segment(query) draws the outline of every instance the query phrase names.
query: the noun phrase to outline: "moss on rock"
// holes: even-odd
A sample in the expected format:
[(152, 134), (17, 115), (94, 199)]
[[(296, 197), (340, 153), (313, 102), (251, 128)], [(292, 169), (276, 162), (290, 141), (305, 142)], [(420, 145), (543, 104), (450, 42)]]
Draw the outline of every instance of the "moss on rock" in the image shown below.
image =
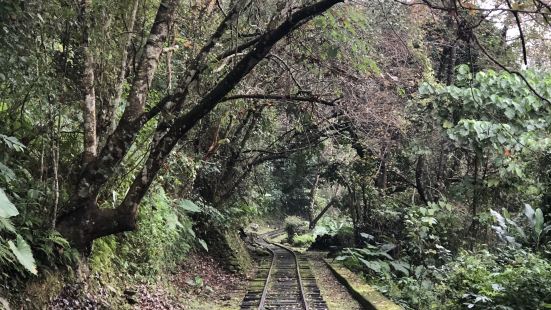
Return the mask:
[(244, 241), (239, 236), (238, 232), (230, 229), (213, 228), (205, 237), (208, 245), (210, 254), (217, 259), (218, 259), (221, 264), (230, 271), (240, 273), (247, 273), (252, 267), (252, 261)]

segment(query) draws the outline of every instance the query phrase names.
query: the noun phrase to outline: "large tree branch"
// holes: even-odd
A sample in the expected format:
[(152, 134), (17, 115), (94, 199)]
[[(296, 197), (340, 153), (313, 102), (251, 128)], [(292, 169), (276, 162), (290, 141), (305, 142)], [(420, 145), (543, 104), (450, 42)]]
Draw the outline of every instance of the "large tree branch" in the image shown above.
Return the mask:
[[(106, 235), (134, 229), (138, 205), (153, 181), (161, 166), (167, 158), (178, 141), (205, 116), (213, 110), (218, 104), (269, 52), (274, 45), (304, 22), (322, 13), (343, 0), (321, 0), (298, 10), (286, 18), (279, 26), (263, 35), (255, 45), (253, 49), (249, 52), (217, 83), (215, 87), (184, 115), (175, 119), (167, 133), (161, 137), (153, 147), (143, 168), (133, 181), (125, 198), (116, 210), (117, 216), (109, 222), (110, 227), (86, 237), (90, 240)], [(125, 154), (134, 137), (130, 136), (129, 139), (120, 139), (125, 148), (106, 153), (110, 157), (112, 152), (121, 158), (115, 160), (115, 164), (122, 159), (121, 153)], [(67, 222), (80, 223), (93, 226), (93, 222), (81, 222), (78, 212), (74, 212)], [(125, 124), (124, 119), (134, 120), (133, 116), (139, 114), (140, 108), (128, 112), (121, 122), (120, 126)], [(135, 129), (130, 124), (128, 134), (135, 136)], [(185, 96), (177, 99), (174, 103), (178, 105), (183, 103)], [(90, 189), (85, 189), (87, 193), (83, 196), (90, 197)], [(101, 175), (100, 171), (96, 171), (95, 176)], [(63, 234), (70, 239), (72, 236)], [(99, 187), (92, 190), (99, 191)], [(109, 142), (105, 148), (109, 148)], [(170, 2), (174, 4), (175, 0)], [(110, 147), (119, 147), (114, 145)]]
[(228, 57), (239, 53), (242, 52), (255, 44), (259, 41), (261, 37), (259, 36), (257, 37), (252, 39), (241, 44), (236, 47), (231, 48), (221, 53), (215, 57), (215, 61), (220, 61)]
[(201, 119), (216, 107), (221, 100), (265, 57), (276, 43), (295, 29), (298, 24), (327, 10), (343, 0), (322, 0), (297, 11), (290, 16), (276, 28), (263, 35), (252, 51), (246, 54), (226, 75), (198, 104), (182, 117), (176, 119), (169, 131), (161, 138), (156, 146), (152, 151), (143, 169), (131, 186), (127, 195), (119, 208), (134, 218), (139, 203), (156, 175), (161, 165), (181, 138)]
[[(134, 33), (134, 28), (140, 0), (134, 0), (132, 9), (128, 23), (126, 41), (123, 48), (118, 78), (115, 87), (114, 96), (109, 100), (108, 104), (100, 113), (98, 121), (98, 131), (102, 135), (106, 137), (110, 136), (116, 128), (116, 121), (115, 112), (117, 107), (120, 103), (122, 96), (124, 83), (127, 78), (126, 74), (127, 70), (129, 52), (132, 46), (132, 40)], [(104, 145), (104, 142), (99, 144)]]
[(317, 223), (329, 209), (329, 208), (333, 206), (337, 201), (334, 197), (322, 210), (310, 223), (309, 225), (309, 229), (314, 229)]
[(84, 57), (84, 68), (81, 81), (83, 96), (83, 121), (84, 141), (83, 164), (87, 164), (95, 159), (97, 155), (97, 150), (98, 146), (96, 130), (96, 106), (94, 80), (94, 60), (92, 50), (91, 52), (89, 44), (90, 28), (90, 0), (81, 0), (79, 8), (80, 10), (79, 17), (82, 28), (82, 50)]
[(311, 96), (295, 95), (286, 95), (264, 94), (238, 94), (236, 95), (228, 96), (223, 98), (220, 102), (223, 102), (232, 100), (243, 99), (249, 99), (272, 100), (279, 100), (294, 101), (307, 102), (318, 103), (329, 106), (335, 106), (335, 100), (331, 101), (328, 101), (312, 95)]
[(78, 179), (75, 191), (69, 202), (70, 208), (84, 208), (91, 205), (87, 201), (95, 200), (101, 188), (117, 169), (122, 158), (126, 155), (138, 132), (145, 122), (141, 119), (136, 117), (143, 109), (151, 81), (156, 70), (159, 57), (162, 51), (162, 46), (168, 34), (168, 29), (180, 0), (163, 0), (160, 4), (141, 59), (138, 71), (133, 81), (128, 99), (129, 105), (113, 134), (109, 137), (97, 158), (86, 165)]
[(146, 44), (144, 48), (140, 63), (136, 74), (134, 78), (128, 98), (128, 105), (123, 114), (123, 119), (130, 122), (134, 121), (143, 113), (149, 89), (158, 65), (160, 56), (163, 50), (163, 46), (169, 33), (170, 24), (172, 23), (176, 9), (180, 0), (163, 0), (160, 4), (149, 36)]
[(165, 107), (156, 108), (158, 111), (165, 109), (178, 112), (185, 101), (189, 92), (189, 87), (204, 71), (207, 67), (207, 57), (212, 51), (239, 12), (240, 12), (250, 5), (250, 0), (242, 0), (232, 7), (232, 8), (226, 15), (222, 22), (220, 23), (208, 42), (201, 49), (192, 62), (188, 65), (178, 90), (172, 99), (170, 104)]
[[(78, 182), (75, 195), (71, 198), (70, 205), (75, 206), (87, 206), (87, 200), (94, 199), (98, 195), (101, 188), (119, 167), (121, 161), (128, 152), (141, 128), (149, 121), (165, 109), (175, 109), (176, 104), (179, 108), (183, 103), (187, 95), (189, 85), (204, 68), (204, 60), (227, 28), (230, 22), (242, 6), (235, 6), (213, 34), (210, 41), (202, 49), (189, 66), (181, 87), (173, 94), (166, 96), (153, 108), (149, 111), (144, 113), (137, 113), (143, 110), (150, 81), (156, 69), (164, 40), (167, 38), (169, 25), (174, 16), (179, 0), (165, 0), (160, 4), (142, 59), (139, 71), (135, 77), (128, 101), (133, 102), (134, 108), (127, 108), (117, 127), (112, 135), (108, 138), (97, 159), (86, 166), (80, 176)], [(246, 5), (250, 1), (244, 0)]]

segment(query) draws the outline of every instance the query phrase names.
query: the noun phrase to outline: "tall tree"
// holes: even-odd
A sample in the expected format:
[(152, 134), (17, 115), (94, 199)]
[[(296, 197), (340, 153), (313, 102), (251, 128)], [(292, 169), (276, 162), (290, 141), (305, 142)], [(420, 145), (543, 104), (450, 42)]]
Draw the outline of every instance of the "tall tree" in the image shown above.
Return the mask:
[[(173, 22), (179, 4), (179, 0), (163, 0), (160, 4), (135, 74), (127, 101), (127, 106), (115, 130), (109, 137), (96, 158), (84, 166), (68, 203), (70, 210), (59, 218), (57, 229), (78, 248), (85, 249), (90, 245), (91, 241), (99, 237), (135, 229), (138, 206), (155, 177), (177, 143), (204, 117), (210, 113), (259, 62), (263, 60), (275, 44), (307, 21), (331, 8), (342, 0), (325, 0), (308, 3), (297, 9), (290, 8), (281, 16), (282, 12), (278, 12), (264, 31), (253, 39), (219, 56), (214, 54), (219, 42), (237, 19), (250, 5), (250, 1), (238, 1), (234, 3), (214, 32), (187, 67), (175, 91), (163, 98), (149, 109), (145, 109), (149, 92), (170, 27)], [(122, 203), (114, 209), (100, 208), (97, 203), (99, 193), (114, 175), (138, 134), (146, 123), (158, 116), (162, 112), (169, 116), (161, 118), (148, 158), (132, 183)], [(213, 56), (221, 60), (238, 52), (244, 52), (243, 56), (215, 82), (211, 88), (199, 98), (191, 99), (189, 95), (195, 82), (207, 73), (208, 63)], [(191, 100), (196, 103), (189, 110), (184, 112), (183, 107)]]

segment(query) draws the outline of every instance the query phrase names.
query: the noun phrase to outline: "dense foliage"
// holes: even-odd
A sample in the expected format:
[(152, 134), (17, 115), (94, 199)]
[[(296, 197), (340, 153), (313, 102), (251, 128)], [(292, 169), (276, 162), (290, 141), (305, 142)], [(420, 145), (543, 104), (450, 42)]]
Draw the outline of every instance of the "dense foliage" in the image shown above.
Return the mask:
[(551, 9), (545, 1), (464, 1), (450, 0), (406, 1), (272, 0), (180, 1), (176, 0), (72, 1), (1, 0), (0, 4), (0, 295), (21, 303), (27, 290), (57, 272), (63, 281), (110, 283), (158, 281), (180, 266), (191, 250), (206, 252), (229, 264), (232, 270), (243, 271), (251, 262), (239, 234), (250, 221), (274, 221), (287, 232), (287, 241), (295, 246), (331, 251), (337, 261), (358, 272), (388, 296), (409, 309), (542, 309), (551, 307), (551, 72), (549, 34)]

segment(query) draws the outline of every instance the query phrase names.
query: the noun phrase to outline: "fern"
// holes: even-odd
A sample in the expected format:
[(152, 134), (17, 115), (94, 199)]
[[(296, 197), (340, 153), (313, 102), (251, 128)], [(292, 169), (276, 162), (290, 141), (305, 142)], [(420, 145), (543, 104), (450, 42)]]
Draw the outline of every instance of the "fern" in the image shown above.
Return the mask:
[(0, 265), (4, 266), (8, 266), (14, 264), (15, 262), (15, 258), (13, 254), (4, 239), (0, 244)]
[(0, 231), (8, 231), (6, 232), (16, 233), (16, 231), (15, 227), (9, 218), (0, 217)]
[(0, 163), (0, 176), (4, 178), (7, 182), (10, 182), (14, 180), (15, 178), (15, 173), (8, 167), (1, 162)]
[[(36, 250), (42, 252), (48, 261), (52, 263), (58, 262), (64, 264), (70, 264), (76, 262), (78, 259), (78, 254), (75, 250), (71, 249), (68, 241), (64, 238), (56, 231), (52, 231), (44, 236), (37, 237), (34, 242), (37, 246)], [(62, 251), (53, 251), (56, 249), (62, 249)], [(63, 253), (60, 256), (59, 253)]]
[(70, 246), (69, 243), (59, 232), (55, 231), (51, 231), (48, 235), (46, 239), (43, 241), (48, 242), (50, 242), (54, 244), (64, 248), (68, 248)]
[(25, 145), (22, 144), (17, 138), (0, 134), (0, 141), (10, 149), (15, 150), (13, 151), (19, 152), (23, 151), (25, 149)]

